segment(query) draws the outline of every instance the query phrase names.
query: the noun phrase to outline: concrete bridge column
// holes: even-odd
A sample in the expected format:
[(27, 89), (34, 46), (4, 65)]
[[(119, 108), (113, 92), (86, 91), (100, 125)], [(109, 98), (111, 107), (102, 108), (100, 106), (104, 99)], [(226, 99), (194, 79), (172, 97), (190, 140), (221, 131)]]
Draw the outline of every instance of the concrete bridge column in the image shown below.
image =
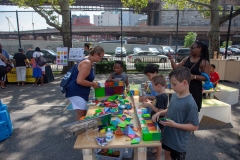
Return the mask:
[(108, 34), (106, 34), (106, 40), (109, 41), (110, 39), (110, 35)]
[(47, 39), (50, 41), (51, 41), (51, 35), (49, 35)]
[(168, 44), (170, 46), (172, 46), (172, 34), (169, 35)]
[[(153, 26), (154, 18), (154, 12), (153, 11), (149, 11), (147, 15), (148, 16), (147, 23), (148, 26)], [(148, 43), (153, 43), (153, 38), (148, 37), (147, 40)]]
[(46, 38), (49, 36), (45, 35), (42, 35), (42, 36), (45, 41), (49, 38)]

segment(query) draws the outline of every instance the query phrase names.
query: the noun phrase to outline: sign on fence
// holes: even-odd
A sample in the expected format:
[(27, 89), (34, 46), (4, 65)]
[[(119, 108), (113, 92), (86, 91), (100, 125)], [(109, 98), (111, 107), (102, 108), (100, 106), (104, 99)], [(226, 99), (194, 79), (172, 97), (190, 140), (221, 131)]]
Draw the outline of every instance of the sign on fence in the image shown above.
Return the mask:
[(58, 47), (57, 49), (56, 64), (59, 65), (67, 66), (68, 64), (68, 47)]
[(70, 48), (69, 55), (69, 61), (77, 61), (81, 60), (84, 56), (84, 49), (82, 48)]

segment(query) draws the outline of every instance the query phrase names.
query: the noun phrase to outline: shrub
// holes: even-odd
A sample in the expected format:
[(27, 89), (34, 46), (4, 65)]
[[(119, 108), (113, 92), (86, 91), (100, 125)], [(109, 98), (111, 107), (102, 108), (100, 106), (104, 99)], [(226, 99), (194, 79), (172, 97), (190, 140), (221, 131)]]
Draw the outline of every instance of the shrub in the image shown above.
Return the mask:
[[(138, 62), (134, 64), (135, 67), (137, 71), (142, 73), (147, 64), (150, 64), (148, 63)], [(159, 69), (159, 66), (157, 63), (158, 67)]]

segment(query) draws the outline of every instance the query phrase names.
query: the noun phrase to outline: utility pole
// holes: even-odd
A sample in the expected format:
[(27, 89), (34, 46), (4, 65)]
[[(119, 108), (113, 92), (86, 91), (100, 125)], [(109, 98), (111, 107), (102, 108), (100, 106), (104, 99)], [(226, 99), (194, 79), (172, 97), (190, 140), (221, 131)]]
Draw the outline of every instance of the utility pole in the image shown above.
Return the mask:
[(16, 9), (16, 14), (17, 22), (18, 36), (19, 44), (19, 48), (21, 48), (21, 40), (19, 28), (19, 22), (18, 15), (18, 11)]
[[(176, 44), (175, 53), (177, 53), (178, 39), (178, 32), (179, 18), (179, 8), (177, 11), (177, 24), (176, 37)], [(175, 55), (175, 57), (176, 57), (176, 56)]]

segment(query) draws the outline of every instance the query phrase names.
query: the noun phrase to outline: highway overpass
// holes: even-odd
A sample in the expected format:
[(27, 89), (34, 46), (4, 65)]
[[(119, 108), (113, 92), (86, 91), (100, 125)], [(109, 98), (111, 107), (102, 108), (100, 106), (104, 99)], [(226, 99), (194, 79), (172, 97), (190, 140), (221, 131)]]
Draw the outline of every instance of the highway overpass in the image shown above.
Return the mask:
[[(165, 36), (166, 37), (175, 37), (177, 28), (175, 27), (177, 26), (123, 26), (122, 30), (124, 36), (143, 37), (156, 38)], [(95, 35), (109, 35), (117, 37), (121, 37), (121, 30), (120, 26), (82, 26), (80, 27), (73, 27), (72, 30), (72, 35), (88, 36)], [(210, 29), (210, 27), (198, 26), (179, 26), (178, 31), (179, 38), (184, 37), (189, 31), (195, 32), (199, 35), (197, 36), (202, 36), (206, 37)], [(56, 29), (43, 29), (39, 30), (20, 31), (20, 35), (23, 36), (31, 36), (40, 37), (40, 36), (46, 39), (46, 37), (50, 37), (52, 35), (60, 35), (60, 32)], [(0, 38), (3, 39), (9, 39), (9, 37), (13, 37), (18, 35), (18, 32), (16, 32), (0, 31)], [(240, 27), (232, 27), (230, 32), (230, 36), (236, 35), (240, 34)], [(228, 27), (221, 27), (220, 30), (220, 35), (224, 37), (228, 34), (227, 33)]]

